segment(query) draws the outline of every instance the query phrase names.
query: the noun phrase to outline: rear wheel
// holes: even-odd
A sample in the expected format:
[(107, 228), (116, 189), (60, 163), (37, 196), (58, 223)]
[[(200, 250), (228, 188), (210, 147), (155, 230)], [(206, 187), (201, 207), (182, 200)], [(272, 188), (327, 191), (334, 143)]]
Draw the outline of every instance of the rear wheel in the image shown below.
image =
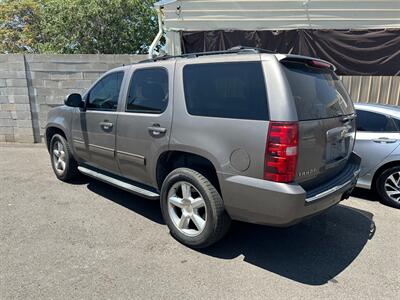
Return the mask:
[(197, 248), (203, 248), (209, 246), (222, 238), (229, 229), (230, 219), (225, 211), (222, 199), (218, 192), (208, 179), (201, 174), (193, 170), (186, 168), (180, 168), (171, 172), (164, 181), (161, 191), (161, 207), (164, 219), (173, 237), (182, 243), (190, 247)]
[(70, 149), (66, 140), (63, 136), (59, 134), (55, 134), (51, 139), (50, 146), (50, 152), (52, 167), (54, 172), (58, 179), (64, 181), (68, 181), (78, 176), (79, 172), (77, 168), (78, 166), (77, 162), (76, 162), (71, 153)]
[(380, 201), (383, 203), (393, 207), (400, 208), (400, 167), (392, 167), (382, 172), (379, 176), (377, 180), (376, 185), (377, 191), (380, 197)]

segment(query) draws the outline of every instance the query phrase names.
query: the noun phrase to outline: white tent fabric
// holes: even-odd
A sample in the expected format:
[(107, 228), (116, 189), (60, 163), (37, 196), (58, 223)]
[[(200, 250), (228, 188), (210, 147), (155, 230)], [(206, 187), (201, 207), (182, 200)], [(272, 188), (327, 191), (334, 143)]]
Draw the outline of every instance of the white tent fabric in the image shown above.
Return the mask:
[(366, 0), (362, 1), (346, 0), (243, 0), (236, 1), (221, 0), (166, 0), (156, 3), (157, 7), (163, 6), (165, 31), (180, 31), (215, 30), (219, 29), (226, 30), (278, 30), (302, 28), (329, 29), (368, 29), (391, 28), (400, 28), (400, 0)]

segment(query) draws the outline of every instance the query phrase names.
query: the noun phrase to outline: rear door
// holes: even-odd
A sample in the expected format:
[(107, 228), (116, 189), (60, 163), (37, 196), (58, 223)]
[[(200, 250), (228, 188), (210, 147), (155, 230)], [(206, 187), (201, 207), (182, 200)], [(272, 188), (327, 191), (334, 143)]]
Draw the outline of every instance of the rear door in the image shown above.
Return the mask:
[(365, 174), (376, 166), (398, 147), (400, 143), (400, 133), (399, 133), (395, 123), (390, 117), (383, 114), (357, 109), (357, 134), (355, 148), (355, 152), (361, 156), (362, 160), (360, 177), (365, 175)]
[(337, 175), (345, 167), (354, 145), (355, 131), (355, 117), (353, 104), (348, 94), (340, 81), (328, 65), (312, 60), (304, 61), (284, 61), (283, 66), (292, 94), (296, 107), (299, 123), (299, 152), (296, 181), (300, 183), (306, 189), (313, 188)]
[(132, 67), (132, 73), (125, 101), (124, 107), (118, 116), (117, 139), (116, 138), (117, 153), (117, 157), (122, 175), (126, 177), (144, 184), (152, 185), (156, 179), (152, 177), (152, 171), (155, 167), (159, 153), (163, 151), (167, 150), (168, 146), (171, 126), (172, 112), (172, 81), (174, 61), (169, 61), (162, 67), (158, 64), (137, 65)]

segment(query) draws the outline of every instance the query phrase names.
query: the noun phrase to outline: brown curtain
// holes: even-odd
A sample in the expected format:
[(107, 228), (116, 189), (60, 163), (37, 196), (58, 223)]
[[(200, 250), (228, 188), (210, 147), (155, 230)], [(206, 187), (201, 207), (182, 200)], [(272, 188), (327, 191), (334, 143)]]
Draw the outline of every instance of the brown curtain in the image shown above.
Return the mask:
[(336, 66), (338, 75), (384, 75), (391, 76), (400, 75), (400, 29), (340, 30), (298, 29), (299, 30), (259, 31), (244, 31), (234, 30), (230, 31), (222, 30), (194, 32), (181, 32), (181, 39), (182, 53), (189, 53), (225, 50), (238, 45), (261, 48), (278, 52), (296, 54), (316, 57), (332, 62)]

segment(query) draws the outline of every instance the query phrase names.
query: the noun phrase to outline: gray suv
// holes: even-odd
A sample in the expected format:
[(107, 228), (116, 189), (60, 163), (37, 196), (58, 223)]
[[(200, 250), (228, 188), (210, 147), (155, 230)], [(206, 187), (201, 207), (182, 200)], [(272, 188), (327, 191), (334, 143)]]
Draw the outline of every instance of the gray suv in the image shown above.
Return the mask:
[(64, 105), (49, 112), (46, 130), (46, 139), (54, 171), (59, 180), (68, 181), (81, 173), (147, 198), (160, 201), (163, 217), (173, 236), (182, 243), (194, 248), (206, 247), (220, 239), (227, 231), (232, 220), (277, 226), (288, 226), (325, 210), (348, 197), (356, 182), (360, 169), (360, 159), (353, 151), (355, 136), (355, 116), (353, 104), (335, 73), (333, 65), (318, 59), (292, 55), (268, 53), (259, 49), (241, 49), (230, 51), (184, 55), (177, 57), (163, 57), (111, 70), (98, 79), (84, 95), (72, 94), (67, 97)]

